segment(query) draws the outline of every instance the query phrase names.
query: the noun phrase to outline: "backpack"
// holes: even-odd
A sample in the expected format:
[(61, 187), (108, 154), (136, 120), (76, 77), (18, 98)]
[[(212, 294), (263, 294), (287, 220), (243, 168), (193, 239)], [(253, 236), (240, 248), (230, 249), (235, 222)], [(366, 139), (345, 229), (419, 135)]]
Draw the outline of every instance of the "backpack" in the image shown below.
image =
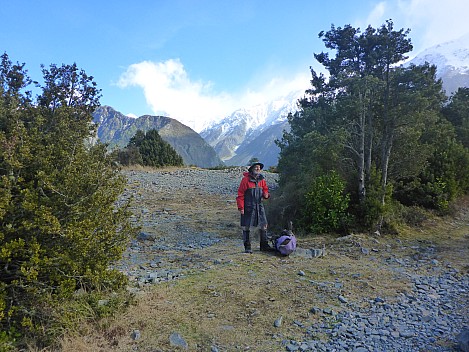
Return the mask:
[(288, 226), (288, 230), (284, 229), (279, 236), (272, 236), (271, 239), (273, 247), (282, 255), (287, 256), (294, 252), (296, 250), (297, 242), (295, 235), (293, 233), (293, 225), (291, 221), (289, 221)]
[(275, 247), (281, 255), (287, 256), (294, 252), (296, 249), (296, 245), (297, 243), (295, 235), (290, 231), (284, 230), (281, 234), (275, 241)]

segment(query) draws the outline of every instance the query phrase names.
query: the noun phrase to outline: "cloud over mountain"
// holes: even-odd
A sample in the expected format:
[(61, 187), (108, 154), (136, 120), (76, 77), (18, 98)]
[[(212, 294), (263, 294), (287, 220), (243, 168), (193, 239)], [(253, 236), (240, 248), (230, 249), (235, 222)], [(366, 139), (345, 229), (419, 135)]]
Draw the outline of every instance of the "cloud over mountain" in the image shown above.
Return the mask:
[(178, 119), (179, 121), (199, 130), (204, 127), (205, 121), (211, 121), (223, 115), (227, 109), (233, 105), (233, 101), (231, 97), (224, 93), (215, 93), (211, 90), (211, 86), (210, 82), (203, 82), (191, 80), (182, 63), (176, 59), (171, 59), (164, 62), (157, 62), (145, 61), (131, 65), (127, 70), (120, 78), (118, 83), (120, 87), (134, 86), (138, 86), (142, 88), (147, 102), (150, 106), (155, 114), (167, 116)]
[(234, 93), (216, 92), (211, 82), (196, 81), (190, 78), (182, 62), (178, 59), (171, 59), (163, 62), (157, 62), (145, 61), (129, 66), (119, 79), (118, 85), (123, 88), (133, 86), (137, 86), (142, 88), (147, 102), (150, 106), (154, 114), (174, 118), (199, 132), (209, 125), (220, 121), (241, 106), (248, 106), (265, 103), (272, 100), (278, 96), (300, 88), (304, 89), (308, 86), (309, 72), (305, 71), (303, 74), (293, 75), (287, 73), (268, 76), (276, 69), (272, 68), (258, 75), (250, 85), (257, 82), (257, 90), (245, 89)]

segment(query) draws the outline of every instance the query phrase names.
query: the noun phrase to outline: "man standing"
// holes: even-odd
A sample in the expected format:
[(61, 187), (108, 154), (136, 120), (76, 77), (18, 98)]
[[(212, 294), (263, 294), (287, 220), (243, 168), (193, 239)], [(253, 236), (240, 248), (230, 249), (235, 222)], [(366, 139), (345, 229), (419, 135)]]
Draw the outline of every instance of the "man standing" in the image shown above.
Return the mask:
[(243, 240), (245, 253), (252, 253), (250, 238), (250, 227), (259, 227), (260, 241), (260, 251), (275, 251), (269, 246), (267, 238), (267, 222), (265, 210), (261, 200), (270, 198), (267, 184), (264, 176), (260, 173), (264, 166), (261, 162), (255, 162), (249, 167), (248, 172), (243, 172), (243, 177), (238, 188), (237, 205), (241, 215), (241, 225), (243, 233)]

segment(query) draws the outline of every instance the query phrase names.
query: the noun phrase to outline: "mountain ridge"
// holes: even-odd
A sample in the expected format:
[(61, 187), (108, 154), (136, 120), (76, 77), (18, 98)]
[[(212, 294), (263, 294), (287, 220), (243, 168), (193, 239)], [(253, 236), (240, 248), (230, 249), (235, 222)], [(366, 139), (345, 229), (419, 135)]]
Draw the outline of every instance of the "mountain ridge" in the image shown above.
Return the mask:
[[(297, 102), (303, 93), (304, 95), (304, 89), (300, 91), (294, 91), (283, 97), (261, 104), (248, 108), (240, 108), (227, 117), (203, 130), (200, 134), (215, 150), (223, 161), (228, 165), (235, 166), (247, 165), (250, 159), (255, 158), (261, 159), (266, 167), (273, 166), (277, 164), (279, 150), (275, 143), (275, 139), (282, 135), (283, 127), (289, 127), (286, 123), (288, 114), (295, 111), (298, 107)], [(259, 138), (258, 143), (255, 142)]]
[(435, 45), (424, 50), (406, 64), (411, 64), (420, 65), (426, 62), (437, 66), (437, 78), (442, 79), (443, 84), (443, 88), (448, 96), (456, 92), (459, 87), (469, 87), (469, 33), (455, 40), (450, 41)]
[(183, 159), (185, 165), (194, 165), (200, 167), (216, 167), (224, 164), (223, 163), (213, 148), (196, 132), (189, 127), (172, 118), (164, 116), (143, 115), (137, 118), (128, 117), (109, 106), (100, 106), (93, 114), (93, 120), (97, 125), (97, 138), (102, 142), (108, 144), (110, 149), (115, 148), (124, 148), (139, 129), (145, 132), (152, 129), (156, 129), (160, 135), (162, 139), (169, 143)]

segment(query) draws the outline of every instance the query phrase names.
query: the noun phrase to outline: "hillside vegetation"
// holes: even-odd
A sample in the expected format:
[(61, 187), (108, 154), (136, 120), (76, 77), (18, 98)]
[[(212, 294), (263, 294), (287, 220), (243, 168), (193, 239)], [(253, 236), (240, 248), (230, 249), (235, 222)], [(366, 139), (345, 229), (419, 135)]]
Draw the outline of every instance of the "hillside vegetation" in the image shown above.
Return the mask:
[[(109, 269), (111, 263), (121, 258), (129, 239), (135, 232), (131, 224), (128, 202), (116, 203), (127, 182), (107, 154), (105, 146), (100, 144), (89, 146), (86, 142), (94, 135), (91, 114), (98, 104), (100, 94), (93, 79), (75, 65), (42, 67), (44, 82), (40, 87), (41, 93), (34, 100), (28, 90), (31, 81), (23, 64), (13, 64), (4, 53), (0, 66), (0, 329), (0, 351), (24, 346), (31, 340), (39, 346), (49, 346), (65, 330), (72, 327), (90, 314), (107, 314), (96, 304), (100, 299), (109, 298), (113, 290), (119, 291), (127, 282), (126, 277), (116, 270)], [(114, 305), (119, 306), (122, 302), (114, 296)]]

